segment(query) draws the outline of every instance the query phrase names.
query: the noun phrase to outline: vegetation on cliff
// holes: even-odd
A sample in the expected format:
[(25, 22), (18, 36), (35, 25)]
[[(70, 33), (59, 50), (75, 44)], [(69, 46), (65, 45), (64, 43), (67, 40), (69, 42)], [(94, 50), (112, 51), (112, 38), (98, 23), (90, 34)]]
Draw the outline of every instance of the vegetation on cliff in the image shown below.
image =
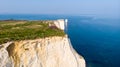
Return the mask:
[(22, 40), (31, 39), (41, 38), (55, 36), (63, 36), (65, 35), (64, 31), (61, 30), (54, 26), (49, 26), (49, 23), (52, 23), (52, 21), (24, 21), (20, 20), (22, 21), (18, 20), (9, 20), (5, 21), (0, 21), (0, 44), (3, 43), (10, 41)]

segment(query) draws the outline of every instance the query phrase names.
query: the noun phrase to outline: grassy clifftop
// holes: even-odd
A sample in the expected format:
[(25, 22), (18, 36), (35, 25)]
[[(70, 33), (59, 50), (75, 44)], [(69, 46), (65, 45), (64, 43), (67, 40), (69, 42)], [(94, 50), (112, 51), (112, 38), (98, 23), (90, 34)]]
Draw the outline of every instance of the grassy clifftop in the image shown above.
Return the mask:
[(65, 35), (64, 31), (61, 30), (55, 27), (51, 27), (50, 28), (49, 23), (52, 23), (52, 21), (22, 21), (18, 20), (20, 21), (16, 20), (10, 20), (6, 21), (0, 21), (0, 44), (10, 41), (22, 40), (31, 39), (41, 38), (55, 36), (63, 36)]

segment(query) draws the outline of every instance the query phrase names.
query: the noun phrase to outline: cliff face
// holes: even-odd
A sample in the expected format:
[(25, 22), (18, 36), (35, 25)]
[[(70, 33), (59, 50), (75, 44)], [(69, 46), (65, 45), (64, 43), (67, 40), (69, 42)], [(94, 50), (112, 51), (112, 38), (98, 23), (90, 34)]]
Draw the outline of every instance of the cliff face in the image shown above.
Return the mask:
[(41, 39), (31, 40), (18, 41), (14, 42), (10, 42), (0, 45), (0, 67), (85, 67), (85, 60), (81, 57), (83, 56), (78, 55), (74, 50), (71, 45), (69, 39), (66, 37), (57, 37), (53, 36), (55, 37), (49, 37)]
[[(52, 36), (54, 37), (49, 37), (43, 38), (32, 40), (28, 40), (14, 41), (10, 42), (0, 45), (0, 67), (85, 67), (85, 61), (83, 57), (79, 55), (78, 55), (72, 47), (69, 39), (67, 36), (61, 37), (63, 36)], [(56, 27), (62, 30), (66, 30), (65, 29), (67, 25), (67, 19), (66, 21), (62, 19), (60, 20), (56, 20), (53, 22)]]
[(66, 24), (67, 26), (67, 21), (66, 21), (63, 19), (58, 19), (60, 20), (55, 20), (54, 23), (59, 29), (64, 30), (65, 30)]

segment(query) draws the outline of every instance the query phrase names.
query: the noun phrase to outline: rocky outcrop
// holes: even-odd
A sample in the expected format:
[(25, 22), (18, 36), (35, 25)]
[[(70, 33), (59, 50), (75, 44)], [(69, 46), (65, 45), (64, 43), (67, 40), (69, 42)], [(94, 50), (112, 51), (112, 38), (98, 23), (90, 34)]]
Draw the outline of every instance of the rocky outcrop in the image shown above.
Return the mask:
[(29, 40), (17, 41), (10, 42), (0, 45), (0, 67), (85, 67), (85, 62), (84, 58), (76, 53), (72, 47), (70, 43), (70, 40), (66, 37), (68, 36), (64, 37), (60, 37), (54, 36), (55, 37), (50, 37), (33, 40)]

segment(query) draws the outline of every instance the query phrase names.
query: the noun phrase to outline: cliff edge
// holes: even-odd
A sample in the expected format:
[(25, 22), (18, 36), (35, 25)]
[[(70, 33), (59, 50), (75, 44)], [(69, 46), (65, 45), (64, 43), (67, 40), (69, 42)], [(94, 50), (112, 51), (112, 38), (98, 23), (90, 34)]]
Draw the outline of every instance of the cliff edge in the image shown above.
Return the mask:
[[(42, 38), (30, 40), (13, 41), (8, 42), (0, 45), (0, 67), (85, 67), (86, 65), (85, 66), (85, 61), (83, 57), (77, 54), (74, 49), (73, 49), (71, 45), (70, 40), (67, 36), (67, 35), (65, 36), (55, 36)], [(63, 29), (63, 24), (62, 27), (59, 28)], [(59, 24), (58, 26), (60, 26)]]

